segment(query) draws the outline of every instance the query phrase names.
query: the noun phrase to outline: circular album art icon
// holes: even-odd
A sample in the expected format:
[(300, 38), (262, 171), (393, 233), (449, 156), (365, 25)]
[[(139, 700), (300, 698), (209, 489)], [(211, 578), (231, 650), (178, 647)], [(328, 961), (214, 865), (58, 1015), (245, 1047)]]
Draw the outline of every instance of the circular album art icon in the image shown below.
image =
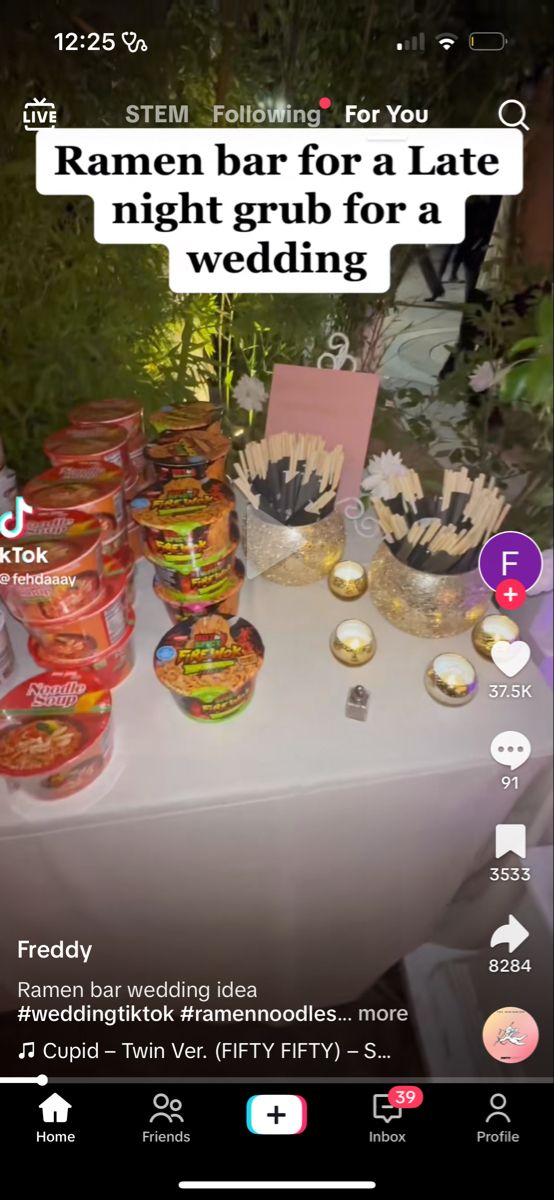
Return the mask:
[(482, 1035), (485, 1048), (490, 1055), (498, 1061), (509, 1065), (521, 1062), (530, 1056), (536, 1049), (539, 1039), (539, 1032), (537, 1024), (533, 1017), (524, 1009), (513, 1006), (498, 1009), (489, 1016), (484, 1025)]

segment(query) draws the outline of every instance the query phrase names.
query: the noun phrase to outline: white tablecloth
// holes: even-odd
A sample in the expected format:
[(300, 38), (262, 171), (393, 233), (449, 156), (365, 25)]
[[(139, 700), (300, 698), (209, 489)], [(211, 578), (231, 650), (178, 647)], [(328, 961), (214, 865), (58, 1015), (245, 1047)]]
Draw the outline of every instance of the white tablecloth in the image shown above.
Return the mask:
[[(544, 772), (550, 750), (550, 694), (535, 664), (530, 664), (521, 677), (533, 685), (533, 701), (489, 700), (487, 684), (500, 678), (497, 669), (474, 654), (468, 634), (442, 642), (415, 639), (386, 624), (366, 597), (350, 606), (335, 599), (324, 582), (305, 588), (282, 588), (259, 578), (244, 585), (240, 614), (255, 623), (265, 641), (266, 657), (252, 704), (244, 714), (213, 728), (188, 720), (153, 675), (152, 653), (169, 620), (151, 589), (151, 567), (143, 562), (138, 573), (137, 664), (131, 677), (114, 693), (115, 757), (103, 777), (78, 796), (48, 805), (6, 792), (0, 780), (0, 953), (3, 1007), (11, 1007), (16, 979), (52, 979), (51, 963), (17, 963), (16, 937), (48, 943), (62, 939), (94, 944), (88, 973), (98, 981), (180, 979), (200, 983), (226, 978), (257, 985), (263, 1003), (341, 1003), (355, 998), (395, 961), (427, 939), (442, 920), (459, 888), (493, 855), (494, 824), (507, 820), (516, 800), (529, 806), (540, 839), (547, 791)], [(467, 707), (448, 710), (424, 692), (423, 671), (434, 654), (445, 647), (465, 652), (478, 666), (481, 691)], [(379, 641), (375, 659), (356, 671), (334, 661), (327, 644), (337, 621), (353, 614), (368, 619)], [(502, 729), (517, 729), (532, 736), (533, 756), (520, 771), (520, 791), (504, 790), (488, 747)], [(346, 690), (359, 681), (372, 692), (366, 723), (345, 719)], [(31, 672), (21, 629), (11, 624), (22, 679)], [(82, 982), (82, 968), (66, 961), (58, 978)]]

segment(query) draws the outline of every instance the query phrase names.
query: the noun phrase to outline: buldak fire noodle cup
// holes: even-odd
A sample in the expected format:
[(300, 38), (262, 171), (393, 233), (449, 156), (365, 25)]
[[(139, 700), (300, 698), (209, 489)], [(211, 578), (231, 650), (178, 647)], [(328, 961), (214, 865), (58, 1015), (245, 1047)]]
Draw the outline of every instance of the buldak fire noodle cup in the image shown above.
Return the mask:
[(225, 479), (225, 462), (230, 446), (230, 441), (223, 434), (218, 426), (212, 426), (206, 430), (178, 431), (165, 431), (145, 447), (146, 458), (153, 468), (157, 478), (163, 482), (173, 479), (190, 477), (200, 479), (204, 478)]
[(219, 614), (196, 618), (192, 617), (177, 624), (162, 638), (155, 651), (154, 666), (159, 681), (170, 690), (179, 707), (190, 717), (199, 721), (217, 722), (241, 712), (252, 698), (257, 674), (263, 663), (264, 647), (257, 630), (248, 622), (240, 618), (230, 622)]
[[(90, 605), (103, 588), (103, 570), (101, 546), (101, 526), (97, 520), (78, 510), (35, 513), (28, 521), (25, 533), (14, 543), (1, 539), (0, 544), (5, 551), (4, 571), (10, 578), (6, 592), (6, 603), (12, 614), (18, 619), (27, 623), (36, 618), (40, 620), (64, 617)], [(23, 555), (26, 551), (33, 561), (11, 561), (17, 554)]]
[(5, 776), (9, 786), (22, 788), (37, 800), (55, 800), (69, 796), (85, 787), (100, 775), (108, 763), (112, 753), (111, 696), (94, 674), (77, 671), (51, 672), (47, 671), (21, 683), (0, 700), (0, 774)]
[(222, 410), (207, 402), (195, 401), (183, 405), (165, 406), (151, 414), (149, 419), (152, 426), (158, 433), (168, 430), (183, 430), (206, 429), (215, 422), (219, 422)]
[(167, 484), (153, 483), (130, 502), (130, 511), (135, 520), (144, 527), (148, 556), (161, 566), (175, 566), (191, 570), (206, 567), (228, 554), (232, 543), (231, 530), (231, 516), (234, 510), (233, 492), (225, 484), (215, 480), (199, 481), (194, 479), (174, 480)]

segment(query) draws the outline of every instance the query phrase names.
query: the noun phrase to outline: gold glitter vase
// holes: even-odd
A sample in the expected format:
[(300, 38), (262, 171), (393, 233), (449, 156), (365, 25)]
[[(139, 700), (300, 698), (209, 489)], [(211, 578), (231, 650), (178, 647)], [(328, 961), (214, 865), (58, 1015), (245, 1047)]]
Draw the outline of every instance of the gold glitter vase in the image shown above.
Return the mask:
[(344, 519), (341, 513), (334, 512), (310, 525), (295, 527), (285, 526), (260, 514), (249, 505), (242, 532), (248, 563), (271, 581), (290, 586), (297, 586), (313, 583), (326, 576), (342, 557), (345, 543)]
[(385, 618), (401, 630), (419, 637), (438, 638), (457, 635), (470, 628), (483, 617), (489, 605), (490, 595), (477, 570), (457, 575), (439, 575), (417, 570), (398, 561), (384, 542), (375, 555), (368, 572), (370, 595), (376, 607)]

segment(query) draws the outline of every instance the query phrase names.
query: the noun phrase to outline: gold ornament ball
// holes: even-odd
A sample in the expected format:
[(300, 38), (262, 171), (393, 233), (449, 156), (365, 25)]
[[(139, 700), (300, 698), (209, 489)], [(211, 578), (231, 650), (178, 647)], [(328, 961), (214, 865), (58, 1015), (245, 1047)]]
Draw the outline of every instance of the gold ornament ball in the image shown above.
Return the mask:
[(343, 664), (351, 666), (362, 666), (369, 662), (374, 656), (376, 649), (376, 640), (372, 629), (364, 622), (358, 619), (351, 619), (339, 623), (332, 636), (330, 644), (333, 655)]
[(455, 653), (443, 653), (436, 656), (429, 665), (425, 673), (424, 681), (427, 692), (437, 702), (450, 707), (466, 705), (475, 695), (478, 688), (478, 681), (476, 672), (472, 664), (462, 655)]
[(367, 573), (362, 564), (348, 560), (344, 560), (337, 563), (332, 569), (328, 577), (329, 588), (336, 597), (346, 600), (352, 600), (360, 598), (366, 591), (368, 586)]
[(519, 627), (510, 617), (497, 613), (493, 613), (482, 618), (475, 626), (472, 631), (472, 641), (475, 649), (484, 658), (491, 659), (493, 646), (500, 641), (511, 643), (519, 639)]

